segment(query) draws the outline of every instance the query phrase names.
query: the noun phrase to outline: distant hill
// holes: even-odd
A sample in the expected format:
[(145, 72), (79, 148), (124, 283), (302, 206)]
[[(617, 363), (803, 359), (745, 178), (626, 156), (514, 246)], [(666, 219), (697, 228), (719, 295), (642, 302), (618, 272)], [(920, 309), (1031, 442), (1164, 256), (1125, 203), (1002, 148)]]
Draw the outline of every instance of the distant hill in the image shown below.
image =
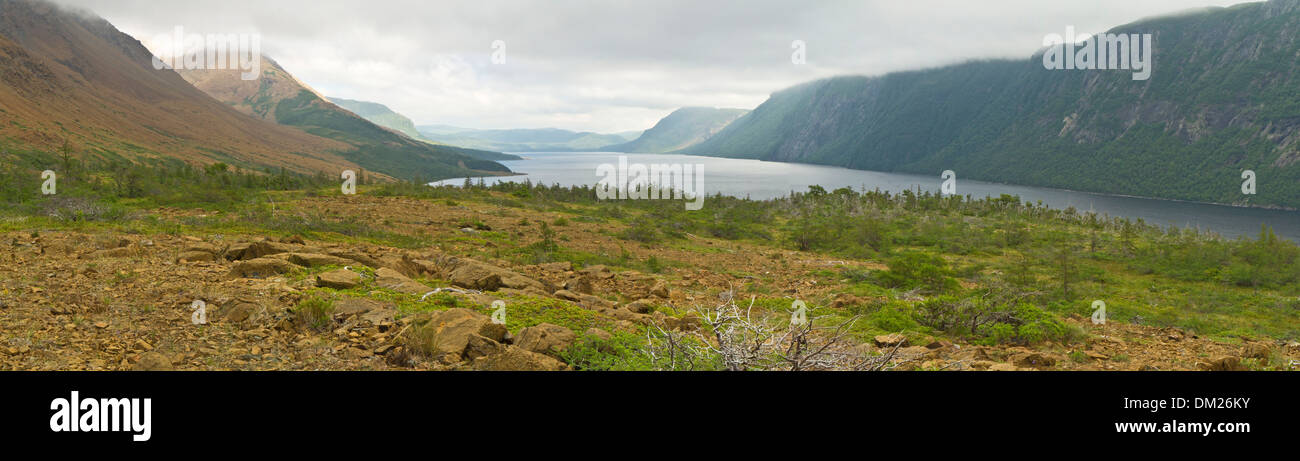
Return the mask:
[(616, 134), (603, 134), (588, 132), (577, 132), (553, 128), (537, 129), (515, 129), (481, 130), (455, 127), (444, 125), (424, 125), (417, 127), (423, 137), (434, 142), (491, 150), (507, 152), (576, 151), (593, 150), (612, 144), (626, 142), (630, 133)]
[[(839, 77), (807, 83), (775, 93), (769, 100), (710, 139), (686, 150), (695, 154), (836, 165), (853, 168), (937, 175), (951, 169), (963, 178), (1111, 193), (1246, 205), (1300, 207), (1300, 0), (1273, 0), (1148, 19), (1115, 28), (1112, 33), (1152, 34), (1155, 65), (1149, 80), (1134, 80), (1129, 70), (1058, 71), (1044, 69), (1042, 52), (1028, 59), (975, 61), (952, 66), (873, 77)], [(1257, 173), (1258, 195), (1241, 194), (1242, 172), (1249, 169)]]
[[(248, 117), (201, 92), (171, 70), (155, 70), (152, 55), (140, 42), (121, 32), (105, 20), (85, 11), (73, 11), (44, 1), (24, 0), (0, 0), (0, 142), (5, 149), (52, 152), (67, 144), (74, 156), (110, 161), (212, 163), (220, 162), (248, 169), (281, 168), (306, 173), (357, 167), (343, 153), (353, 148), (348, 144)], [(2, 165), (12, 159), (0, 159)]]
[[(439, 145), (466, 147), (465, 144), (451, 142), (444, 143), (431, 140), (421, 135), (411, 120), (405, 116), (392, 110), (385, 105), (373, 102), (352, 100), (341, 98), (327, 98), (332, 102), (349, 111), (375, 124), (403, 134), (413, 139)], [(517, 160), (521, 157), (509, 154), (475, 149), (463, 152), (479, 159), (498, 161), (505, 160)]]
[(340, 155), (369, 170), (404, 179), (438, 179), (510, 172), (507, 168), (483, 157), (496, 154), (455, 147), (431, 145), (375, 124), (329, 101), (307, 85), (297, 79), (273, 60), (263, 57), (261, 79), (249, 81), (241, 80), (238, 70), (180, 70), (179, 74), (200, 90), (242, 112), (284, 125), (295, 127), (312, 134), (342, 142), (354, 148)]
[(750, 111), (742, 109), (728, 109), (697, 107), (687, 107), (676, 110), (661, 120), (653, 127), (634, 140), (629, 142), (606, 146), (600, 150), (635, 153), (663, 153), (676, 151), (707, 140), (737, 119)]
[(404, 115), (395, 112), (386, 106), (378, 103), (330, 97), (330, 101), (376, 124), (402, 133), (412, 138), (420, 138), (420, 135), (412, 121)]

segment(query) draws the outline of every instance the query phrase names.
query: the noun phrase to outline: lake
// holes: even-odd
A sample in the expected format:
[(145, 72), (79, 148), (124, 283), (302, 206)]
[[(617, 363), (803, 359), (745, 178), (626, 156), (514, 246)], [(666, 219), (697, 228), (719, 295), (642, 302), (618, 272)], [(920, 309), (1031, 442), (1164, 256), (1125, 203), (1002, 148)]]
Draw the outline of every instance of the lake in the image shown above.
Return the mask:
[[(810, 185), (820, 185), (829, 191), (840, 187), (897, 192), (909, 189), (938, 192), (942, 182), (938, 172), (933, 176), (854, 170), (840, 167), (670, 154), (626, 154), (606, 152), (515, 153), (525, 159), (499, 162), (522, 175), (484, 179), (489, 185), (501, 181), (569, 185), (594, 185), (601, 179), (596, 174), (597, 164), (618, 164), (619, 156), (626, 155), (630, 163), (654, 164), (671, 163), (702, 165), (704, 193), (768, 200), (807, 190)], [(1167, 227), (1171, 225), (1213, 231), (1226, 237), (1257, 236), (1262, 224), (1270, 225), (1278, 235), (1300, 243), (1300, 212), (1260, 209), (1177, 201), (1117, 196), (1057, 189), (999, 184), (963, 179), (958, 171), (957, 194), (980, 198), (1005, 194), (1015, 195), (1028, 202), (1039, 202), (1054, 208), (1062, 209), (1072, 206), (1081, 211), (1092, 210), (1099, 214), (1137, 219)], [(464, 178), (434, 182), (460, 186)]]

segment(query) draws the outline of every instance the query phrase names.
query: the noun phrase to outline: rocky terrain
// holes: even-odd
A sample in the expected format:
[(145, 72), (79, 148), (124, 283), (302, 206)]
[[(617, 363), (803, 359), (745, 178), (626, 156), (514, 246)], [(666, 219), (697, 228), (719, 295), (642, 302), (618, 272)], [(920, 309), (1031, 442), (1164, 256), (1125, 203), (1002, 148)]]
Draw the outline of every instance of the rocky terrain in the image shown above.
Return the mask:
[[(411, 250), (343, 239), (321, 240), (255, 235), (56, 231), (7, 233), (0, 236), (0, 370), (573, 370), (562, 352), (585, 338), (606, 338), (619, 332), (643, 337), (648, 327), (694, 335), (708, 328), (696, 309), (714, 304), (754, 281), (718, 267), (765, 267), (778, 292), (835, 308), (861, 301), (807, 276), (809, 270), (843, 261), (828, 261), (816, 254), (757, 247), (696, 237), (702, 246), (719, 248), (704, 254), (651, 246), (628, 247), (636, 259), (653, 256), (682, 262), (660, 274), (562, 262), (523, 265), (487, 256), (495, 244), (476, 235), (487, 232), (456, 224), (475, 216), (494, 233), (531, 237), (533, 225), (522, 224), (549, 218), (547, 213), (520, 209), (507, 215), (495, 210), (406, 198), (304, 198), (300, 210), (320, 208), (385, 224), (389, 228), (422, 227), (436, 245)], [(1300, 344), (1260, 338), (1233, 342), (1202, 337), (1191, 331), (1118, 322), (1096, 325), (1080, 315), (1066, 320), (1088, 332), (1083, 343), (988, 346), (906, 332), (849, 339), (856, 352), (888, 361), (888, 370), (1231, 370), (1258, 368), (1268, 360), (1300, 361)], [(594, 225), (574, 222), (565, 230), (566, 246), (610, 249), (619, 243)], [(196, 212), (164, 209), (153, 213), (175, 217)], [(504, 306), (504, 323), (492, 318)]]

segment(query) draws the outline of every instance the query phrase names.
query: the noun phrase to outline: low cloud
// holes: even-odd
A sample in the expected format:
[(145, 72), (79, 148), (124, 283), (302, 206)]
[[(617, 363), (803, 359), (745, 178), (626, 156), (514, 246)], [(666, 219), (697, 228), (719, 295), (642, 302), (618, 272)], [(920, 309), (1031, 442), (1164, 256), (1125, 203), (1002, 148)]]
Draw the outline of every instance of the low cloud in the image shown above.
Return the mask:
[[(143, 41), (179, 26), (193, 33), (261, 33), (264, 51), (297, 76), (326, 95), (384, 103), (421, 124), (444, 124), (482, 128), (528, 128), (549, 127), (606, 132), (646, 129), (665, 114), (681, 106), (756, 107), (772, 92), (801, 82), (841, 74), (873, 75), (985, 57), (1026, 58), (1040, 47), (1044, 34), (1062, 33), (1067, 25), (1092, 33), (1145, 17), (1193, 8), (1236, 3), (1222, 0), (1107, 0), (1063, 3), (1026, 0), (975, 2), (957, 0), (871, 1), (723, 1), (669, 0), (614, 2), (596, 0), (435, 2), (399, 0), (340, 1), (318, 0), (254, 1), (57, 0), (94, 11)], [(794, 66), (790, 60), (794, 39), (807, 43), (807, 64)], [(492, 64), (493, 41), (506, 41), (506, 63)]]

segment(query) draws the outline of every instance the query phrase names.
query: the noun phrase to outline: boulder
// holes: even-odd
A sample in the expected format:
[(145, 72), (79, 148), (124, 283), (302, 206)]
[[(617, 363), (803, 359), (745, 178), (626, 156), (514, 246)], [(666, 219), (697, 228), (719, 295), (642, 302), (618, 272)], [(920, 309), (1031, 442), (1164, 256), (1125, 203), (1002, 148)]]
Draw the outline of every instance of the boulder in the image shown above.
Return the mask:
[(595, 327), (587, 329), (584, 333), (585, 335), (591, 337), (601, 340), (605, 340), (607, 341), (613, 339), (613, 335), (606, 331)]
[(467, 260), (463, 260), (459, 266), (448, 273), (448, 280), (455, 286), (483, 291), (494, 291), (504, 286), (502, 275), (502, 271), (492, 270), (492, 266)]
[(935, 340), (926, 345), (925, 347), (932, 350), (937, 349), (949, 348), (953, 346), (951, 342), (944, 340)]
[(1244, 358), (1267, 359), (1271, 356), (1271, 350), (1268, 345), (1259, 343), (1251, 343), (1243, 346), (1242, 357)]
[(295, 266), (281, 259), (271, 258), (257, 258), (255, 259), (241, 261), (235, 264), (227, 275), (230, 278), (263, 278), (287, 273), (293, 271)]
[(232, 245), (226, 252), (226, 259), (233, 261), (238, 260), (249, 260), (261, 258), (267, 256), (290, 252), (293, 248), (288, 245), (264, 240), (248, 243), (244, 243)]
[(579, 302), (582, 300), (581, 295), (572, 291), (562, 289), (554, 292), (553, 296), (559, 299), (574, 302)]
[(572, 263), (568, 261), (562, 261), (560, 262), (546, 263), (538, 265), (539, 268), (544, 271), (554, 273), (563, 273), (572, 271), (573, 269)]
[(907, 344), (906, 336), (896, 333), (894, 334), (880, 335), (874, 337), (873, 340), (874, 344), (878, 347), (900, 347)]
[(321, 254), (309, 253), (290, 253), (287, 259), (290, 263), (305, 267), (341, 266), (345, 266), (351, 264), (351, 260), (338, 257)]
[(357, 298), (345, 297), (334, 302), (331, 315), (336, 320), (343, 320), (354, 315), (359, 315), (378, 310), (389, 309), (392, 305), (378, 301), (362, 298)]
[(376, 271), (376, 285), (380, 287), (403, 293), (424, 295), (433, 289), (415, 281), (409, 278), (395, 270), (388, 268), (382, 268)]
[(592, 265), (594, 266), (589, 266), (579, 271), (581, 274), (592, 277), (598, 280), (612, 279), (615, 275), (609, 268), (603, 265)]
[(354, 288), (361, 284), (361, 275), (355, 272), (344, 269), (338, 269), (319, 274), (316, 278), (316, 287), (344, 290)]
[(572, 345), (576, 338), (575, 332), (567, 328), (549, 323), (543, 323), (538, 325), (525, 328), (519, 332), (514, 341), (515, 346), (533, 352), (556, 356)]
[(654, 301), (647, 299), (641, 299), (626, 305), (626, 309), (634, 313), (643, 314), (647, 314), (653, 310)]
[(223, 321), (237, 324), (244, 326), (255, 324), (262, 320), (267, 314), (265, 309), (260, 305), (255, 302), (247, 300), (235, 300), (230, 303), (228, 307), (224, 307), (219, 311), (220, 317)]
[(464, 354), (464, 359), (472, 361), (480, 357), (495, 355), (504, 352), (506, 346), (498, 342), (478, 334), (470, 335)]
[(382, 263), (378, 260), (355, 250), (347, 249), (332, 249), (324, 251), (327, 255), (345, 259), (373, 268), (383, 267)]
[(422, 327), (433, 337), (433, 350), (428, 352), (448, 363), (453, 363), (461, 360), (471, 337), (475, 335), (484, 336), (478, 333), (485, 330), (485, 325), (491, 325), (490, 317), (464, 308), (453, 308), (433, 315)]
[(667, 283), (662, 281), (658, 281), (650, 290), (650, 294), (657, 297), (666, 299), (670, 297), (671, 293), (669, 287)]
[(1207, 371), (1244, 371), (1248, 369), (1242, 364), (1240, 359), (1236, 357), (1221, 357), (1210, 362), (1201, 364), (1201, 368)]
[(1055, 366), (1056, 362), (1055, 358), (1038, 353), (1028, 353), (1026, 354), (1020, 354), (1013, 357), (1013, 362), (1017, 367), (1027, 368), (1046, 369)]
[(569, 369), (566, 364), (549, 356), (528, 351), (515, 346), (506, 346), (504, 350), (499, 353), (475, 359), (472, 363), (472, 368), (481, 371), (561, 371)]
[(594, 290), (591, 276), (583, 276), (564, 281), (563, 289), (578, 293), (588, 294), (592, 294)]
[(138, 362), (134, 365), (133, 370), (138, 371), (167, 371), (172, 369), (173, 361), (165, 355), (159, 352), (147, 352), (141, 356)]

